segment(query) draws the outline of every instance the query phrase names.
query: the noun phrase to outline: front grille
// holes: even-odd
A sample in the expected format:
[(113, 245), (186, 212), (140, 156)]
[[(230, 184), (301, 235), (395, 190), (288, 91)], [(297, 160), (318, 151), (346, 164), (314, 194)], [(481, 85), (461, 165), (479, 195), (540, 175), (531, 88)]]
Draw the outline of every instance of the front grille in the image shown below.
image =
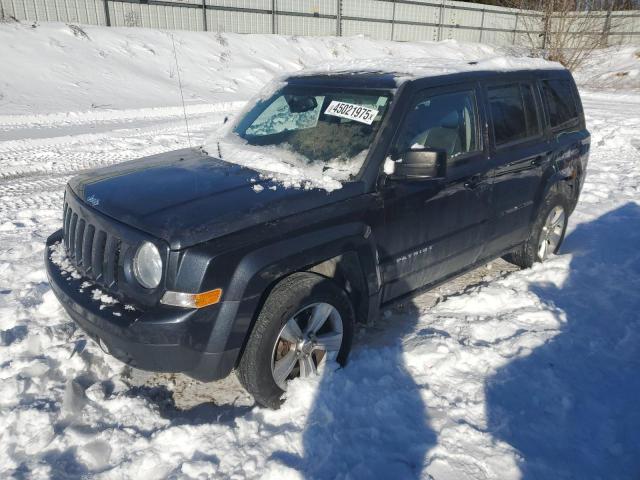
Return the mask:
[(82, 275), (110, 289), (116, 289), (118, 281), (118, 270), (122, 245), (121, 239), (114, 235), (100, 229), (81, 216), (80, 211), (74, 211), (69, 204), (65, 201), (63, 214), (64, 236), (64, 246), (68, 257)]

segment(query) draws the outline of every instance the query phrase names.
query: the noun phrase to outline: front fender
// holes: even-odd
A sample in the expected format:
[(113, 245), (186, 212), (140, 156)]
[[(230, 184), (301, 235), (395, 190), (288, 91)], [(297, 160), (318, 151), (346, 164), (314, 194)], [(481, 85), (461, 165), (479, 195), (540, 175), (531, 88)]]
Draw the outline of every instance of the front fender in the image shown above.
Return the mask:
[(356, 252), (362, 269), (368, 296), (375, 295), (380, 291), (381, 278), (377, 261), (375, 243), (369, 227), (363, 223), (353, 222), (318, 230), (282, 240), (251, 251), (240, 260), (234, 272), (225, 296), (225, 303), (237, 306), (231, 322), (220, 322), (215, 325), (209, 340), (208, 351), (221, 351), (239, 348), (243, 346), (259, 309), (267, 294), (279, 280), (291, 274), (348, 252)]

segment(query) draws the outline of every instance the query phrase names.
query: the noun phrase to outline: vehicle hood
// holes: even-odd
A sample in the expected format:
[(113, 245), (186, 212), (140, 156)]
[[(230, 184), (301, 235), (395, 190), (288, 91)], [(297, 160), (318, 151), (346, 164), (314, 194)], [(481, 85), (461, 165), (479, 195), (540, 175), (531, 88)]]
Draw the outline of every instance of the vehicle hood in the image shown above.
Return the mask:
[(261, 180), (257, 171), (225, 162), (196, 149), (185, 149), (152, 156), (91, 171), (75, 177), (68, 184), (79, 198), (96, 210), (114, 219), (164, 240), (174, 249), (184, 248), (252, 226), (316, 208), (363, 193), (362, 182), (346, 182), (342, 188), (329, 192), (319, 189), (306, 189), (287, 188), (270, 180)]

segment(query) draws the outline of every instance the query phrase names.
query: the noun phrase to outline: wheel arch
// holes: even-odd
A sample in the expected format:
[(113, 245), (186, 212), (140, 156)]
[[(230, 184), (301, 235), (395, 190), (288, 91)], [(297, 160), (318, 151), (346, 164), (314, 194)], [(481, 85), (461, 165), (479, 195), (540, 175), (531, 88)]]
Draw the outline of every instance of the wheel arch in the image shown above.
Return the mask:
[(356, 250), (350, 250), (318, 263), (304, 270), (333, 280), (346, 292), (350, 299), (353, 307), (357, 322), (362, 323), (366, 323), (369, 315), (369, 291), (360, 257)]
[(567, 199), (573, 209), (577, 201), (580, 171), (576, 164), (571, 164), (562, 169), (559, 169), (555, 167), (551, 169), (543, 176), (543, 180), (536, 196), (535, 201), (535, 207), (532, 212), (531, 222), (534, 222), (537, 217), (545, 199), (553, 189), (557, 189), (557, 191), (567, 196)]

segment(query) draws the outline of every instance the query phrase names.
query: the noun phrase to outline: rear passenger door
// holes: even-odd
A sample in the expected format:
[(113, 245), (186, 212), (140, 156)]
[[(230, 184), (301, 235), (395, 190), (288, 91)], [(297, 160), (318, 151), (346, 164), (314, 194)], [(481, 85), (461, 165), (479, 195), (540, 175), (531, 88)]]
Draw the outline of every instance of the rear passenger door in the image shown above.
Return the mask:
[(534, 81), (515, 80), (510, 82), (486, 83), (484, 89), (489, 112), (489, 133), (492, 155), (493, 180), (492, 207), (488, 241), (485, 251), (486, 256), (494, 256), (523, 241), (528, 236), (530, 219), (533, 213), (534, 201), (540, 185), (544, 169), (550, 160), (551, 146), (544, 133), (544, 120), (539, 91)]

